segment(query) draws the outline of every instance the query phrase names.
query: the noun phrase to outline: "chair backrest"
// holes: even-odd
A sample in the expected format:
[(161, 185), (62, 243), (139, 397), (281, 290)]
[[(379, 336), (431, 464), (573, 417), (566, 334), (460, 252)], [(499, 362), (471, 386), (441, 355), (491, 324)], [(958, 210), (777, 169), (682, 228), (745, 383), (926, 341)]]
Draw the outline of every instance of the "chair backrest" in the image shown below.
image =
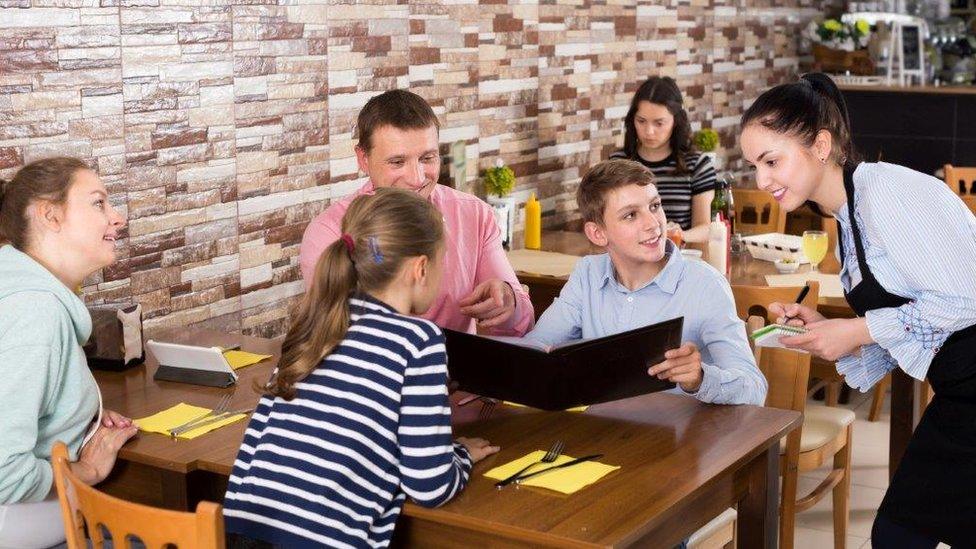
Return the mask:
[(745, 235), (771, 233), (784, 233), (786, 224), (786, 211), (780, 207), (778, 202), (773, 198), (771, 194), (761, 190), (743, 189), (733, 189), (733, 197), (736, 219), (736, 231)]
[[(768, 381), (768, 389), (765, 406), (804, 412), (811, 359), (809, 354), (788, 349), (756, 347), (754, 353), (758, 367)], [(738, 315), (746, 320), (748, 334), (774, 320), (768, 312), (768, 304), (775, 301), (792, 302), (800, 291), (799, 287), (788, 288), (784, 287), (746, 286), (732, 285)], [(811, 280), (809, 293), (801, 303), (815, 308), (819, 293), (819, 284)], [(758, 315), (749, 313), (750, 310), (761, 313)]]
[(948, 186), (958, 195), (962, 197), (967, 196), (976, 196), (976, 167), (956, 167), (949, 164), (944, 165), (944, 179)]
[[(767, 324), (776, 322), (775, 316), (769, 314), (768, 305), (773, 302), (790, 303), (794, 302), (802, 287), (773, 287), (765, 286), (733, 285), (732, 288), (736, 306), (737, 316), (746, 322), (750, 316), (760, 316)], [(807, 283), (811, 288), (801, 303), (806, 306), (815, 309), (817, 305), (819, 293), (819, 281), (812, 280)]]
[(52, 462), (56, 486), (60, 502), (69, 549), (84, 549), (88, 547), (85, 535), (86, 528), (95, 549), (101, 549), (105, 544), (102, 527), (111, 534), (114, 547), (123, 548), (131, 547), (130, 536), (137, 538), (148, 548), (176, 547), (180, 548), (221, 549), (225, 548), (223, 519), (220, 505), (212, 502), (200, 502), (195, 513), (166, 510), (125, 501), (106, 494), (82, 482), (70, 469), (67, 447), (63, 442), (56, 442), (52, 452)]
[(976, 167), (955, 167), (947, 163), (944, 167), (944, 179), (949, 188), (960, 197), (973, 213), (976, 213)]

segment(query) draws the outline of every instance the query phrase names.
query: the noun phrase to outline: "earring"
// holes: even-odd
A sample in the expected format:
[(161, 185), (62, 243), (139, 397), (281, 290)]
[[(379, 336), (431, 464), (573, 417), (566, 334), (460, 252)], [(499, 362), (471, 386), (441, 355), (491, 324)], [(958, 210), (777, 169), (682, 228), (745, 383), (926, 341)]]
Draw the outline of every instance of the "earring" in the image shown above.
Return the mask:
[(820, 158), (821, 163), (826, 163), (826, 157), (821, 157), (823, 158)]

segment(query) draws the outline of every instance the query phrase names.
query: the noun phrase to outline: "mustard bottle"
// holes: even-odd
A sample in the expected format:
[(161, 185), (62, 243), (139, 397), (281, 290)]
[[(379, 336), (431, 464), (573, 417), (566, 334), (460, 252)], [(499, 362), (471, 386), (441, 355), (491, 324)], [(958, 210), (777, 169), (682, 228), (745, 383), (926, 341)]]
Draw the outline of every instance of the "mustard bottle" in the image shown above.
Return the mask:
[(525, 225), (524, 244), (526, 249), (541, 249), (541, 204), (536, 198), (533, 192), (525, 205)]

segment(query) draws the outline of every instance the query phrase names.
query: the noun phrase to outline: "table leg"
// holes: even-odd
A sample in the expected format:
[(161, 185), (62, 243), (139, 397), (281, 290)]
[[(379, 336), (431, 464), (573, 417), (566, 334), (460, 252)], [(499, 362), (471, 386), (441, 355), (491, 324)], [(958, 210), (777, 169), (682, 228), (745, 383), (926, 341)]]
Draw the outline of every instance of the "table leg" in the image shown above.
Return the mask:
[(917, 420), (915, 416), (915, 381), (899, 368), (892, 371), (891, 388), (892, 386), (889, 444), (889, 478), (893, 475), (899, 464), (914, 430)]
[(738, 514), (738, 545), (742, 547), (775, 549), (777, 545), (777, 531), (779, 515), (778, 501), (779, 497), (779, 442), (777, 441), (766, 451), (755, 458), (746, 467), (748, 471), (748, 492), (739, 505)]

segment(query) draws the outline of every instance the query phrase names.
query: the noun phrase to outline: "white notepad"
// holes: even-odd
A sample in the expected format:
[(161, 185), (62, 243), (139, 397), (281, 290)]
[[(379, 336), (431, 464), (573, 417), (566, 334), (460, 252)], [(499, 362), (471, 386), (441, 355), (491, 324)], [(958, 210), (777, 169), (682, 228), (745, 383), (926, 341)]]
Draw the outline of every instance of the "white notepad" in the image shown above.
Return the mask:
[[(778, 324), (772, 324), (754, 331), (750, 336), (756, 347), (788, 348), (779, 341), (780, 336), (791, 336), (806, 333), (807, 329), (800, 327), (790, 326)], [(801, 352), (806, 352), (799, 349), (791, 349)]]

